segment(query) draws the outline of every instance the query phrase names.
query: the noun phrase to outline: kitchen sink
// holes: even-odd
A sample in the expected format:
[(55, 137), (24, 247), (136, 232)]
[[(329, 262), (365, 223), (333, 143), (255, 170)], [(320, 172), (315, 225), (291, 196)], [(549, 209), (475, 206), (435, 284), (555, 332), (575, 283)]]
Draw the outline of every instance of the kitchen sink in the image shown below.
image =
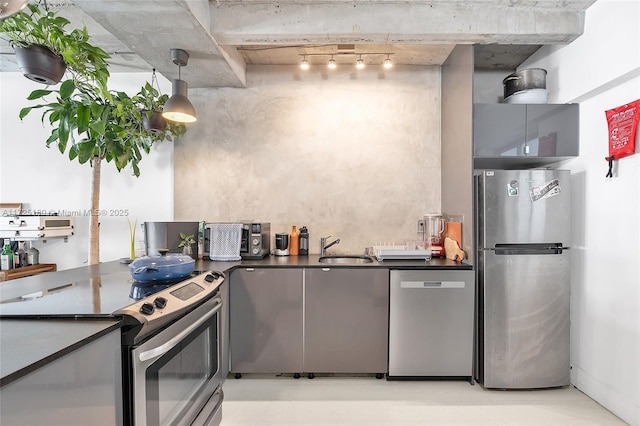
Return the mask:
[(359, 264), (372, 263), (374, 260), (370, 257), (362, 255), (331, 255), (325, 256), (319, 258), (319, 263), (336, 264)]

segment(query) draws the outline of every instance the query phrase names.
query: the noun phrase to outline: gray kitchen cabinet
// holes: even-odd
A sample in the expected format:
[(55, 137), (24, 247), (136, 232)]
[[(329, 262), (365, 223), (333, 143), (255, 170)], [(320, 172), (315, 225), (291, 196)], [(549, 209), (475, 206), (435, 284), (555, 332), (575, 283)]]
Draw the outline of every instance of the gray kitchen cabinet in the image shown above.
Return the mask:
[(526, 168), (544, 165), (577, 156), (579, 152), (579, 113), (577, 104), (474, 104), (473, 113), (473, 149), (475, 169), (498, 168)]
[(237, 373), (264, 373), (301, 372), (303, 368), (303, 268), (245, 268), (232, 271), (230, 275), (229, 304), (230, 322), (230, 371)]
[(383, 373), (387, 371), (389, 284), (389, 269), (343, 268), (307, 268), (305, 272), (305, 294), (304, 317), (305, 325), (304, 348), (304, 371), (308, 373)]
[[(3, 386), (0, 390), (0, 398), (2, 402), (2, 410), (0, 414), (0, 424), (5, 425), (123, 425), (121, 345), (121, 332), (119, 328), (86, 344)], [(40, 341), (24, 342), (25, 346), (39, 345)], [(47, 321), (31, 321), (34, 328)]]

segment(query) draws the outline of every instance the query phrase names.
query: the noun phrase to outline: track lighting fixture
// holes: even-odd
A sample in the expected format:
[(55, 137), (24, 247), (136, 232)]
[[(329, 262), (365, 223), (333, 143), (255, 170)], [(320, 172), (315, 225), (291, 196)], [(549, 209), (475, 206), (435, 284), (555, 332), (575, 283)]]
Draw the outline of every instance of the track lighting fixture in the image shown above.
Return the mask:
[(393, 66), (390, 56), (394, 53), (378, 52), (357, 53), (349, 52), (347, 53), (339, 51), (336, 53), (310, 53), (298, 54), (301, 56), (300, 67), (303, 70), (310, 70), (310, 63), (307, 59), (308, 56), (329, 56), (330, 58), (327, 63), (327, 67), (332, 70), (337, 68), (337, 61), (335, 60), (335, 56), (357, 56), (358, 58), (356, 61), (355, 66), (358, 70), (365, 69), (366, 64), (362, 57), (367, 55), (372, 56), (377, 56), (386, 55), (386, 58), (383, 63), (384, 68), (389, 69)]
[(172, 59), (174, 63), (178, 66), (179, 73), (178, 78), (172, 81), (172, 95), (167, 101), (164, 106), (163, 113), (163, 117), (169, 120), (184, 123), (191, 123), (197, 120), (195, 109), (189, 100), (187, 94), (188, 87), (185, 81), (180, 79), (180, 70), (181, 66), (187, 66), (189, 55), (185, 50), (179, 49), (171, 49)]

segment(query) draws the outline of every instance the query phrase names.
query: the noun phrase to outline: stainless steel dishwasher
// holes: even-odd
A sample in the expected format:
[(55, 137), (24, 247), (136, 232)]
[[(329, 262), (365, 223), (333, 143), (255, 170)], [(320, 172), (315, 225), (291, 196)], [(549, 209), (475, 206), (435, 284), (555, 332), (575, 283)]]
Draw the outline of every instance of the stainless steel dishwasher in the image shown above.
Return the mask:
[(472, 383), (473, 353), (474, 283), (474, 273), (470, 270), (390, 270), (389, 365), (389, 378), (429, 377), (434, 378), (465, 378)]

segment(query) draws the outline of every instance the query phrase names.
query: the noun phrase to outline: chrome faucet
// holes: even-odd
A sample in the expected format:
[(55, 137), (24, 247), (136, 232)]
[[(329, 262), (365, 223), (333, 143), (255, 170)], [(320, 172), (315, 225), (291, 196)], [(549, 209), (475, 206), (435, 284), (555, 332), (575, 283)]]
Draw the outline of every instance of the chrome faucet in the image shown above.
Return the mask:
[(329, 236), (325, 237), (321, 237), (320, 242), (320, 248), (321, 248), (320, 252), (320, 256), (322, 257), (327, 255), (326, 250), (332, 246), (340, 243), (340, 239), (337, 239), (332, 242), (328, 244), (327, 245), (327, 240), (331, 237)]

